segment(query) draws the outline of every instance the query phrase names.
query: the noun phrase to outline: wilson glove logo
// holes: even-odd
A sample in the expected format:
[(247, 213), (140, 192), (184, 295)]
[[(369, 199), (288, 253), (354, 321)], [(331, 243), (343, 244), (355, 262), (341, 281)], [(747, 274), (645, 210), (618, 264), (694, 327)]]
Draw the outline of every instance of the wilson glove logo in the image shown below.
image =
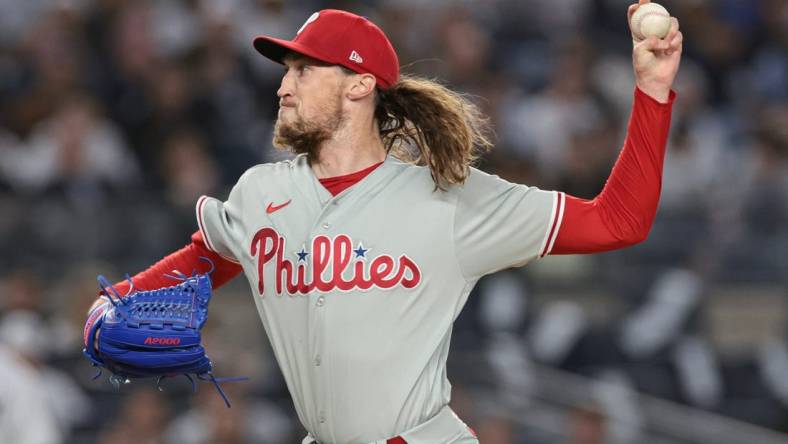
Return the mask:
[(178, 345), (181, 343), (181, 339), (177, 337), (147, 337), (144, 342), (144, 344), (149, 345)]

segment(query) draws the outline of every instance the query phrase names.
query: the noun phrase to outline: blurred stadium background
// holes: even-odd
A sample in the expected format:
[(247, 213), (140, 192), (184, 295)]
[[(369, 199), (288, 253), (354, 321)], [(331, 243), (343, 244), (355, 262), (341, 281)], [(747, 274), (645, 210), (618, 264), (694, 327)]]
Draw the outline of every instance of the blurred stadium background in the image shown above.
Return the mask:
[[(370, 17), (389, 33), (408, 72), (434, 76), (474, 96), (494, 121), (498, 146), (481, 167), (511, 180), (591, 198), (600, 190), (623, 140), (634, 85), (625, 15), (630, 0), (323, 1), (247, 0), (0, 0), (0, 409), (0, 443), (126, 443), (296, 443), (303, 435), (244, 283), (239, 279), (218, 292), (205, 336), (219, 375), (251, 375), (252, 382), (226, 385), (235, 405), (228, 411), (209, 384), (191, 396), (188, 383), (173, 380), (162, 394), (147, 380), (114, 390), (104, 379), (91, 382), (92, 370), (79, 351), (85, 311), (97, 292), (95, 276), (132, 274), (187, 243), (195, 227), (193, 204), (201, 193), (223, 198), (239, 175), (252, 164), (282, 158), (269, 145), (281, 69), (254, 53), (250, 39), (260, 32), (289, 38), (312, 11), (326, 7), (345, 8)], [(484, 444), (715, 443), (788, 443), (788, 362), (786, 284), (788, 266), (788, 0), (662, 0), (681, 21), (685, 44), (659, 214), (649, 241), (627, 251), (593, 256), (551, 257), (521, 270), (502, 272), (482, 280), (456, 324), (449, 368), (455, 410), (477, 430)]]

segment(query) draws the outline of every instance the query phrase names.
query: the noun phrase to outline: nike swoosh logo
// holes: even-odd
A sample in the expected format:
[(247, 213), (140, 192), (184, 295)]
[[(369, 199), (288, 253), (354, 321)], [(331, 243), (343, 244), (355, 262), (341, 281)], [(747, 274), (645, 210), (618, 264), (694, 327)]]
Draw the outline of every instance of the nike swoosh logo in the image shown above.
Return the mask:
[(291, 200), (289, 200), (278, 206), (273, 205), (273, 203), (269, 203), (266, 209), (267, 214), (271, 214), (283, 208), (291, 203)]

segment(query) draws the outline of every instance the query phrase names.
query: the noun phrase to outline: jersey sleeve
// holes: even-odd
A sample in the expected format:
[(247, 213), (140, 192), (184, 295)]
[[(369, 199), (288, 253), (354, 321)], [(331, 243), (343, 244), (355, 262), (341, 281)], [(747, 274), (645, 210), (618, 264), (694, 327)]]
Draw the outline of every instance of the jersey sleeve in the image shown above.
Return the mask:
[(522, 266), (532, 260), (549, 253), (560, 225), (563, 212), (564, 194), (511, 183), (500, 178), (472, 169), (469, 177), (459, 190), (454, 219), (454, 241), (458, 261), (466, 279), (471, 280), (499, 270), (515, 266)]
[(239, 264), (240, 250), (243, 238), (241, 210), (247, 174), (243, 175), (232, 189), (226, 202), (207, 196), (201, 196), (198, 200), (196, 207), (196, 216), (200, 233), (207, 247), (225, 259)]

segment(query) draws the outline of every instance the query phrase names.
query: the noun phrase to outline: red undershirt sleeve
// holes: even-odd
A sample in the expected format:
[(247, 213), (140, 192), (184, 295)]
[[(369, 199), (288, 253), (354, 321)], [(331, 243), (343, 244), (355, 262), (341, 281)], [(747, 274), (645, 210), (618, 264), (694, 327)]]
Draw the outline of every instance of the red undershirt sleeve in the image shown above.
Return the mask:
[[(242, 270), (240, 265), (223, 258), (218, 254), (208, 249), (199, 230), (191, 236), (192, 243), (162, 259), (152, 266), (132, 277), (133, 284), (136, 290), (150, 290), (170, 286), (178, 283), (164, 275), (171, 274), (174, 269), (188, 275), (195, 271), (202, 274), (214, 268), (211, 274), (212, 287), (217, 288), (236, 277)], [(130, 286), (128, 281), (122, 281), (114, 285), (119, 294), (124, 295), (128, 292)], [(203, 259), (208, 258), (212, 264)]]
[(634, 95), (634, 102), (624, 146), (601, 193), (592, 200), (588, 200), (566, 195), (564, 213), (551, 254), (576, 254), (608, 251), (633, 245), (644, 240), (648, 235), (655, 217), (660, 196), (663, 164), (675, 93), (671, 91), (668, 102), (662, 104), (636, 88)]

